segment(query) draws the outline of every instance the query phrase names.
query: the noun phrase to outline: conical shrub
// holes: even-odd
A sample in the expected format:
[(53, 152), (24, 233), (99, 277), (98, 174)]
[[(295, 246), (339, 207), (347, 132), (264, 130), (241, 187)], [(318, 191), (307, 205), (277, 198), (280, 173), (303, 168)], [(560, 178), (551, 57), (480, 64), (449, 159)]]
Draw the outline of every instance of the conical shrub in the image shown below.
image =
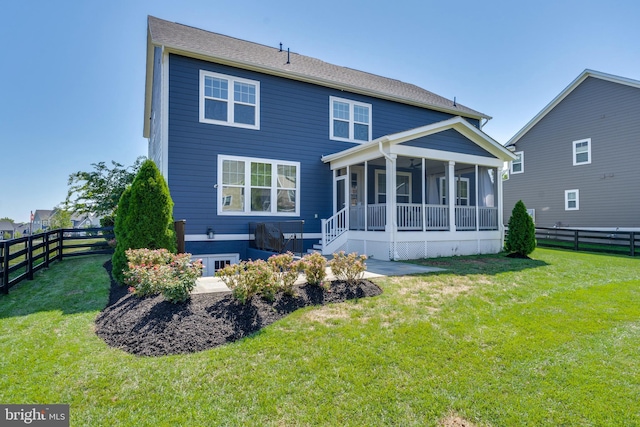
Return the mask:
[(526, 206), (520, 199), (514, 207), (508, 223), (508, 233), (505, 242), (505, 250), (511, 254), (516, 254), (520, 256), (525, 257), (531, 253), (536, 248), (535, 230), (535, 226), (531, 217), (527, 212)]

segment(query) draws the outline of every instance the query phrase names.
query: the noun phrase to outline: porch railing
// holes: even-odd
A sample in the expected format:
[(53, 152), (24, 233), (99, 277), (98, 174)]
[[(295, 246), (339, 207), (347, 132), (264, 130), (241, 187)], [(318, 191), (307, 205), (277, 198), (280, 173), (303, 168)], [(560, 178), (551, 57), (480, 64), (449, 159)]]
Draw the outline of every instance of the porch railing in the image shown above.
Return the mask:
[(498, 230), (498, 207), (478, 207), (479, 219), (479, 230)]
[[(397, 222), (399, 231), (438, 231), (449, 230), (449, 207), (445, 205), (397, 203)], [(476, 218), (476, 206), (456, 206), (455, 211), (456, 230), (464, 231), (473, 230), (498, 230), (498, 209), (494, 207), (477, 207), (478, 212)], [(349, 224), (349, 230), (365, 230), (365, 211), (366, 213), (366, 229), (370, 231), (380, 231), (385, 229), (386, 221), (386, 204), (370, 204), (365, 207), (364, 205), (352, 206), (348, 208)], [(338, 227), (331, 231), (327, 228), (327, 234), (330, 239), (339, 236), (344, 230), (340, 227), (345, 224), (347, 213), (341, 211), (327, 221), (327, 227), (333, 226)], [(423, 215), (423, 205), (425, 210)]]
[(473, 206), (456, 206), (455, 211), (456, 226), (456, 230), (476, 230), (476, 208)]
[(425, 205), (426, 211), (425, 210), (426, 225), (425, 230), (449, 230), (449, 207), (441, 205), (432, 205), (428, 204)]
[(336, 239), (341, 235), (347, 231), (347, 207), (338, 212), (328, 219), (322, 219), (322, 243), (325, 248), (328, 245)]

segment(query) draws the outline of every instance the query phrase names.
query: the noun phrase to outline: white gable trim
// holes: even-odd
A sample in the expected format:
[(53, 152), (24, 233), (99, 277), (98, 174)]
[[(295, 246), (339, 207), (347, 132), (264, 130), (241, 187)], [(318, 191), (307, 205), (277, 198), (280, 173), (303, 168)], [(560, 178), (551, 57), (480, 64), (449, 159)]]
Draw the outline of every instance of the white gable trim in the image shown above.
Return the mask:
[[(452, 128), (493, 155), (502, 162), (514, 160), (516, 156), (486, 134), (470, 124), (459, 115), (450, 119), (378, 138), (368, 143), (363, 144), (332, 154), (321, 157), (324, 163), (332, 163), (332, 167), (343, 162), (351, 163), (355, 159), (363, 160), (372, 159), (380, 156), (379, 148), (380, 144), (387, 149), (387, 153), (400, 153), (407, 150), (412, 151), (410, 147), (398, 147), (398, 144), (445, 131)], [(433, 151), (443, 152), (436, 150), (432, 150), (413, 147), (415, 150), (419, 150), (423, 154)], [(447, 160), (452, 156), (469, 156), (456, 153), (448, 153)], [(491, 158), (483, 160), (491, 162)]]
[(557, 96), (517, 133), (504, 145), (507, 146), (513, 145), (529, 131), (534, 126), (573, 91), (577, 87), (589, 77), (592, 77), (611, 82), (626, 85), (640, 89), (640, 81), (613, 75), (596, 71), (594, 70), (586, 69), (572, 82)]

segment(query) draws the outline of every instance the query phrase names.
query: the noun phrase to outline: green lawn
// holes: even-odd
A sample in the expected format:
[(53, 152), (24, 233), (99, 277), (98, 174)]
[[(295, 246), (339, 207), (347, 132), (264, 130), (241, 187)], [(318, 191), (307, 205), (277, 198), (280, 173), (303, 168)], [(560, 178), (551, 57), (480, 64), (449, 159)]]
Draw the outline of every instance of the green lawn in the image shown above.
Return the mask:
[(638, 426), (640, 417), (640, 259), (537, 248), (530, 260), (509, 259), (501, 256), (463, 257), (424, 261), (449, 270), (438, 274), (377, 279), (384, 292), (381, 296), (329, 306), (301, 310), (246, 339), (198, 354), (149, 358), (134, 357), (105, 345), (93, 332), (93, 320), (108, 298), (108, 278), (102, 266), (107, 256), (66, 259), (13, 288), (8, 296), (0, 296), (0, 403), (70, 403), (72, 426), (243, 425), (277, 426), (306, 425), (427, 425), (451, 425), (463, 419), (479, 426)]

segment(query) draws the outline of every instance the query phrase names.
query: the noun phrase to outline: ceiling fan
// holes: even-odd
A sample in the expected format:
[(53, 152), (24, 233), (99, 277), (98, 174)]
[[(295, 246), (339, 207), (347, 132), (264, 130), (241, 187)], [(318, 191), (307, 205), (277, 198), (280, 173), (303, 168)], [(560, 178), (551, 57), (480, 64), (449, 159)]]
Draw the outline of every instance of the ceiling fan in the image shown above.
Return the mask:
[(420, 167), (421, 167), (421, 163), (414, 164), (415, 159), (411, 158), (410, 161), (409, 169), (414, 169)]

